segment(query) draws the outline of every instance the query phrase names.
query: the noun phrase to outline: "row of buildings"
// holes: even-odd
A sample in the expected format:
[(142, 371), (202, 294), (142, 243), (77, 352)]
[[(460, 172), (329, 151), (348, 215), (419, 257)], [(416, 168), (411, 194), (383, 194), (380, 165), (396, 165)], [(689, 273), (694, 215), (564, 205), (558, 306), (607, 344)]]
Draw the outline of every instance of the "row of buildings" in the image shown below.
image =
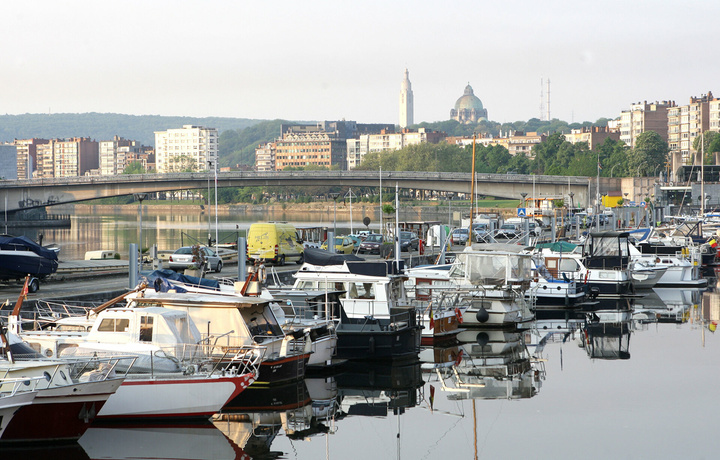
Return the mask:
[(155, 132), (155, 146), (146, 146), (135, 140), (129, 140), (115, 135), (112, 140), (96, 141), (89, 138), (78, 137), (66, 139), (15, 139), (13, 143), (0, 145), (0, 178), (9, 179), (21, 179), (108, 175), (121, 174), (132, 162), (139, 162), (144, 170), (165, 173), (208, 170), (217, 166), (218, 154), (218, 129), (191, 125), (186, 125), (181, 128)]

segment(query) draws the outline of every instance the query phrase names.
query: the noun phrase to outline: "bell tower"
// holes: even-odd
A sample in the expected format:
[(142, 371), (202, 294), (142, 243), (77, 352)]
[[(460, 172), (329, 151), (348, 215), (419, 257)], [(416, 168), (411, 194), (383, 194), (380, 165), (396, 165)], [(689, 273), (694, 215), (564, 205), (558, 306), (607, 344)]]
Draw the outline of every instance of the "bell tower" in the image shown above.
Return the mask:
[(411, 83), (409, 79), (409, 73), (406, 68), (404, 74), (404, 79), (401, 84), (401, 89), (399, 99), (399, 127), (404, 128), (414, 124), (413, 115), (413, 93), (411, 87)]

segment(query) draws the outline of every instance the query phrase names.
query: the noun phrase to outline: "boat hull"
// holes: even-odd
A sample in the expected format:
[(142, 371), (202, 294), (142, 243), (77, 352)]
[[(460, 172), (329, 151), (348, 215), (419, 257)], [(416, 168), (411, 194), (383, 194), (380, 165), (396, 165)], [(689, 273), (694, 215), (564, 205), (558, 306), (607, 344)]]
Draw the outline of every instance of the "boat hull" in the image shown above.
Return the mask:
[(303, 379), (305, 374), (310, 355), (310, 353), (294, 355), (282, 358), (263, 360), (260, 365), (258, 377), (254, 384), (256, 386), (281, 384)]
[(0, 439), (0, 443), (70, 442), (78, 440), (90, 426), (109, 398), (121, 385), (123, 379), (110, 379), (97, 382), (87, 382), (38, 390), (38, 394), (32, 404), (22, 407), (11, 420)]
[(225, 404), (234, 398), (252, 384), (254, 375), (250, 373), (236, 376), (188, 376), (180, 377), (127, 379), (115, 394), (111, 396), (98, 415), (97, 419), (155, 419), (170, 418), (177, 419), (208, 418), (222, 409)]
[(370, 320), (350, 318), (340, 323), (337, 328), (338, 343), (337, 350), (337, 357), (347, 359), (396, 359), (417, 358), (421, 341), (421, 331), (419, 326), (407, 324), (396, 328), (387, 320), (370, 319)]
[(0, 438), (16, 412), (22, 407), (31, 404), (37, 393), (36, 391), (28, 391), (26, 392), (21, 392), (13, 394), (12, 395), (0, 398)]

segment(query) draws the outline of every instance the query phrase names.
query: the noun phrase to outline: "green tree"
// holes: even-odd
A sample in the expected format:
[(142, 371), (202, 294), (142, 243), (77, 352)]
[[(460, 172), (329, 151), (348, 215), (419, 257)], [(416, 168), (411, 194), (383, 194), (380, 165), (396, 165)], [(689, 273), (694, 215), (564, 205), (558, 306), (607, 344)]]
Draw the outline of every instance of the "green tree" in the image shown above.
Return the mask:
[(659, 166), (664, 166), (667, 158), (668, 150), (668, 145), (655, 131), (646, 131), (638, 136), (635, 147), (629, 152), (628, 161), (629, 174), (640, 177), (653, 175)]
[(697, 152), (702, 152), (701, 140), (703, 140), (702, 144), (704, 145), (705, 159), (705, 164), (714, 164), (714, 152), (720, 152), (720, 133), (712, 131), (705, 131), (702, 136), (696, 137), (693, 142), (692, 148)]
[(532, 172), (536, 174), (545, 174), (547, 169), (554, 163), (561, 145), (565, 142), (565, 138), (562, 133), (556, 132), (549, 136), (542, 142), (533, 146), (532, 151), (535, 157), (532, 166)]
[(147, 172), (143, 166), (141, 161), (131, 161), (125, 168), (122, 173), (123, 174), (143, 174)]

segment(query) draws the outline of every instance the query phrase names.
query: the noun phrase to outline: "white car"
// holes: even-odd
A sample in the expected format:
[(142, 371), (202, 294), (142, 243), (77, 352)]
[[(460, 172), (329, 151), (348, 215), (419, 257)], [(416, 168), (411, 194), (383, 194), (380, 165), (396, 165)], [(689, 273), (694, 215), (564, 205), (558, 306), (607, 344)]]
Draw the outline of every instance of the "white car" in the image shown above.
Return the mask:
[[(182, 270), (196, 266), (199, 258), (193, 254), (193, 246), (186, 246), (178, 249), (172, 254), (169, 257), (169, 268), (176, 271)], [(221, 258), (211, 249), (202, 245), (199, 249), (204, 255), (208, 269), (217, 273), (221, 272), (223, 264)]]

